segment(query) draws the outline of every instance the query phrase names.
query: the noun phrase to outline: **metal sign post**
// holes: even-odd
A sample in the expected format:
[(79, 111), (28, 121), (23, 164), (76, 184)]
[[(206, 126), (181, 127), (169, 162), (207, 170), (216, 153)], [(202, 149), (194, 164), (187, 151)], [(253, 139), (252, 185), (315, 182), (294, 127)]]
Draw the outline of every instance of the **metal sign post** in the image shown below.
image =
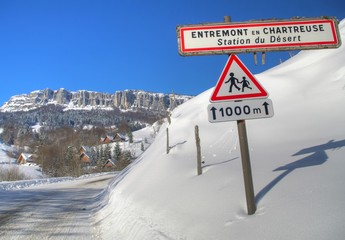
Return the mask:
[[(186, 25), (177, 27), (178, 49), (181, 56), (188, 56), (241, 53), (253, 52), (256, 63), (256, 52), (263, 52), (262, 62), (265, 62), (265, 51), (277, 51), (330, 48), (338, 48), (341, 44), (341, 40), (338, 27), (338, 19), (327, 17), (307, 19), (303, 18), (296, 18), (288, 20), (277, 20), (255, 21), (239, 23), (232, 23), (229, 16), (224, 16), (224, 23), (211, 23), (195, 25)], [(234, 55), (230, 55), (226, 65), (210, 99), (211, 103), (208, 107), (208, 118), (211, 123), (237, 120), (237, 124), (240, 148), (248, 215), (254, 214), (256, 210), (253, 182), (251, 168), (245, 119), (267, 118), (273, 116), (272, 100), (266, 99), (268, 95), (255, 78), (238, 58)]]
[(255, 213), (256, 209), (255, 199), (254, 194), (254, 190), (252, 176), (250, 160), (248, 143), (246, 129), (245, 120), (237, 120), (237, 126), (238, 130), (239, 140), (241, 155), (243, 173), (244, 181), (245, 191), (247, 206), (247, 211), (248, 215), (251, 215)]
[[(248, 215), (252, 215), (255, 213), (256, 209), (255, 199), (254, 195), (254, 191), (252, 175), (251, 168), (249, 151), (247, 135), (246, 130), (245, 120), (237, 120), (237, 124), (239, 139), (240, 148), (241, 156), (242, 166), (244, 181), (246, 199), (247, 207), (247, 211)], [(231, 20), (229, 16), (225, 16), (224, 19), (225, 22), (230, 22)]]

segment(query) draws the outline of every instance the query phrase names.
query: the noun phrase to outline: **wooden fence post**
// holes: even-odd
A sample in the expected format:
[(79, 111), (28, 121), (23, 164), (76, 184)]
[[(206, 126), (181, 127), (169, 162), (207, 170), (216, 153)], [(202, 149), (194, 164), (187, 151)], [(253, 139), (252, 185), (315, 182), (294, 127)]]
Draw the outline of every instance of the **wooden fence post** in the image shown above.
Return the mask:
[(166, 129), (167, 140), (166, 151), (168, 155), (170, 150), (169, 143), (169, 128)]
[(202, 167), (201, 163), (202, 165), (201, 158), (201, 148), (200, 144), (199, 129), (197, 124), (195, 127), (195, 137), (197, 153), (197, 175), (201, 175), (202, 173)]

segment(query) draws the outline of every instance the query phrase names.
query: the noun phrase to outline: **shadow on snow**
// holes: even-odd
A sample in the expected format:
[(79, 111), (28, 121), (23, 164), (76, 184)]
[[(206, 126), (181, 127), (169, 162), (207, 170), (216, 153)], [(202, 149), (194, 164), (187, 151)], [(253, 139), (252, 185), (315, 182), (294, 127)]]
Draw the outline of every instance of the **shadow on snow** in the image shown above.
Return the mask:
[(345, 146), (345, 140), (336, 141), (332, 140), (327, 143), (307, 148), (303, 149), (292, 155), (293, 156), (297, 156), (307, 154), (312, 154), (296, 161), (277, 168), (272, 171), (283, 171), (283, 172), (262, 189), (255, 197), (256, 204), (276, 185), (284, 178), (289, 174), (295, 170), (303, 168), (308, 167), (318, 166), (324, 164), (328, 159), (326, 152), (326, 150), (337, 149)]

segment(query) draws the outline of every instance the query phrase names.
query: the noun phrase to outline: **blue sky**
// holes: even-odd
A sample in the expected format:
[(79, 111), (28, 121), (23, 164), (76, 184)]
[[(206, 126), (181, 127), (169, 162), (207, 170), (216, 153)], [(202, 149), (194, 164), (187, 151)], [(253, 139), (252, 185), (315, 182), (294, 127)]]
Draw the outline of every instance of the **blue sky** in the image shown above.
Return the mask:
[[(167, 1), (149, 0), (145, 1), (133, 0), (119, 1), (111, 0), (0, 0), (0, 106), (12, 96), (46, 88), (55, 89), (64, 88), (71, 91), (86, 90), (113, 93), (118, 90), (131, 89), (139, 89), (154, 92), (173, 93), (196, 95), (214, 86), (227, 60), (227, 55), (218, 55), (183, 57), (178, 54), (176, 26), (181, 25), (223, 21), (224, 16), (229, 15), (234, 22), (274, 18), (287, 19), (298, 16), (307, 17), (333, 16), (341, 20), (345, 17), (345, 2), (341, 0), (301, 0), (279, 1), (267, 0), (257, 1), (203, 0), (179, 0)], [(266, 54), (266, 65), (254, 65), (253, 54), (242, 54), (238, 55), (251, 72), (255, 74), (277, 65), (282, 60), (289, 58), (289, 52), (271, 52)]]

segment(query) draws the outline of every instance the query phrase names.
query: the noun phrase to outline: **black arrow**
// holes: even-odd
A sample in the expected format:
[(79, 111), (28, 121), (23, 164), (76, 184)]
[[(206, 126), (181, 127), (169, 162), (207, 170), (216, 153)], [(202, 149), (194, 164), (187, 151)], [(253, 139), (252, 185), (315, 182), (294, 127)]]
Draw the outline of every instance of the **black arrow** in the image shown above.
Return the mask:
[(213, 106), (210, 110), (212, 111), (213, 119), (214, 120), (216, 120), (216, 110), (218, 110), (214, 107)]
[(269, 115), (268, 109), (268, 105), (270, 105), (266, 102), (263, 103), (263, 104), (265, 108), (265, 111), (266, 115)]

